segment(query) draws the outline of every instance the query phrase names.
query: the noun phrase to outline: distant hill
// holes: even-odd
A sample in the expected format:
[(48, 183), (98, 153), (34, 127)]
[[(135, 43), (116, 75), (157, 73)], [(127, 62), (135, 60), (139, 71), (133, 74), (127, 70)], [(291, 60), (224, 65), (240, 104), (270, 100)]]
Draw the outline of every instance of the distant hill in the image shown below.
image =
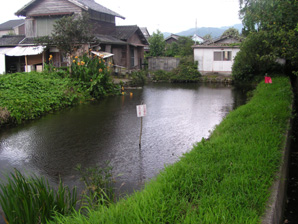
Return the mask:
[[(223, 32), (229, 28), (233, 27), (239, 30), (239, 33), (241, 33), (243, 26), (242, 24), (236, 24), (232, 26), (227, 26), (218, 28), (212, 27), (205, 27), (197, 28), (197, 35), (201, 36), (202, 37), (206, 35), (206, 34), (210, 34), (213, 38), (220, 37), (223, 33)], [(195, 28), (191, 28), (191, 29), (177, 33), (174, 33), (180, 36), (192, 36), (196, 33), (196, 29)], [(172, 34), (168, 32), (163, 32), (164, 38), (166, 38)]]

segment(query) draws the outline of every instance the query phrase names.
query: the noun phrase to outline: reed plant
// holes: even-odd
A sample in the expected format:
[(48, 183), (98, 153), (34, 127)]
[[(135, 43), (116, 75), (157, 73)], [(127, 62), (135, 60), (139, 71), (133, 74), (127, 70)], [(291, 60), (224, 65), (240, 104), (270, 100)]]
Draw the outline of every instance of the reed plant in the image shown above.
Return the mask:
[(13, 224), (18, 224), (22, 223), (26, 224), (33, 223), (31, 224), (46, 223), (56, 213), (66, 215), (73, 211), (77, 202), (77, 198), (76, 187), (72, 191), (67, 187), (64, 186), (60, 180), (59, 186), (57, 190), (51, 188), (48, 182), (45, 178), (34, 175), (26, 177), (16, 169), (10, 175), (6, 175), (7, 179), (6, 183), (0, 183), (0, 204), (4, 213), (4, 219), (6, 223)]
[(282, 77), (273, 79), (273, 84), (260, 83), (255, 91), (252, 99), (245, 105), (230, 113), (215, 129), (208, 140), (203, 139), (193, 147), (191, 151), (183, 156), (179, 162), (168, 166), (154, 179), (145, 185), (144, 189), (108, 207), (104, 205), (100, 206), (94, 211), (90, 210), (87, 216), (77, 212), (68, 217), (58, 215), (53, 223), (103, 223), (107, 224), (112, 223), (200, 223), (204, 224), (259, 223), (265, 211), (270, 194), (270, 190), (281, 163), (282, 151), (285, 144), (286, 133), (289, 128), (289, 120), (292, 115), (292, 92), (290, 83), (288, 78)]
[(97, 165), (86, 168), (83, 169), (79, 163), (75, 169), (80, 173), (81, 178), (79, 179), (84, 183), (85, 187), (84, 191), (81, 194), (80, 207), (83, 208), (89, 207), (90, 208), (96, 208), (100, 205), (109, 205), (114, 202), (115, 196), (114, 192), (113, 183), (112, 166), (110, 166), (109, 161), (106, 161), (103, 167)]

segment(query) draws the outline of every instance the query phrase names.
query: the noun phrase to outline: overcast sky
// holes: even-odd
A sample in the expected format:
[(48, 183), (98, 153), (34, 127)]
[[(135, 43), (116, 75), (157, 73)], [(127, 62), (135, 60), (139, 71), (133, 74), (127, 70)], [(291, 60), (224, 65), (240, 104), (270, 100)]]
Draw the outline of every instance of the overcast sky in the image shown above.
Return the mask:
[[(143, 1), (137, 0), (110, 0), (106, 1), (98, 0), (94, 0), (98, 3), (112, 10), (125, 17), (125, 20), (118, 18), (116, 21), (117, 25), (137, 25), (140, 27), (146, 27), (151, 34), (158, 29), (162, 32), (178, 33), (195, 27), (197, 22), (197, 27), (213, 27), (232, 26), (241, 23), (238, 16), (239, 6), (239, 0), (182, 0), (184, 1), (156, 0)], [(30, 1), (32, 0), (9, 0), (1, 3), (0, 14), (0, 24), (12, 19), (19, 19), (13, 14)]]

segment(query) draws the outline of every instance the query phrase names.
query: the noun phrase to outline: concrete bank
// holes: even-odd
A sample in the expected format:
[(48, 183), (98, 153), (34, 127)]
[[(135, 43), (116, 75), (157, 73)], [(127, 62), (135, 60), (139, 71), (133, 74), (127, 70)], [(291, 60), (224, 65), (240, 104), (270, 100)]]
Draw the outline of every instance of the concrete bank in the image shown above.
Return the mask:
[(289, 129), (286, 134), (286, 140), (283, 147), (282, 151), (282, 155), (281, 164), (275, 180), (273, 185), (271, 188), (271, 195), (268, 202), (266, 211), (262, 219), (262, 224), (279, 224), (283, 223), (283, 219), (285, 207), (286, 206), (287, 194), (288, 176), (289, 160), (292, 131), (293, 122), (291, 118), (288, 125)]

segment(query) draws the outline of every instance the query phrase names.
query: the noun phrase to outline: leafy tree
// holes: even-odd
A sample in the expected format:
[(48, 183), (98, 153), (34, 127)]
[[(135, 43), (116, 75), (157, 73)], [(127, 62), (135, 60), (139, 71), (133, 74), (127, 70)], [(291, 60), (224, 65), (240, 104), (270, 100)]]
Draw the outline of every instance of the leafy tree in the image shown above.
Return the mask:
[(186, 37), (182, 36), (180, 37), (179, 37), (178, 41), (178, 45), (179, 53), (178, 51), (179, 56), (189, 56), (193, 55), (193, 51), (192, 47), (194, 44), (194, 42), (191, 37)]
[(173, 42), (169, 44), (166, 44), (165, 52), (165, 56), (172, 57), (174, 57), (179, 54), (179, 47), (177, 42)]
[(206, 41), (212, 41), (212, 37), (211, 34), (205, 34), (207, 35), (203, 36), (203, 39)]
[(163, 34), (162, 34), (158, 29), (156, 33), (154, 32), (152, 36), (148, 40), (150, 48), (149, 56), (157, 57), (160, 56), (164, 56), (165, 47), (165, 43)]
[[(257, 58), (263, 59), (259, 61), (258, 67), (262, 66), (263, 60), (275, 61), (280, 58), (285, 59), (285, 70), (288, 74), (298, 70), (298, 30), (296, 29), (298, 21), (298, 0), (240, 0), (240, 16), (244, 25), (243, 33), (248, 37), (244, 42), (251, 40), (250, 35), (255, 38), (259, 35), (264, 39), (260, 42), (256, 43), (259, 48), (265, 50), (263, 51), (258, 50)], [(250, 49), (245, 47), (245, 43), (242, 44), (241, 51), (246, 51), (242, 54), (247, 54), (252, 55), (254, 50), (256, 47)], [(237, 70), (232, 73), (236, 76), (240, 74), (244, 75), (245, 68), (240, 66)], [(236, 61), (241, 59), (241, 57), (236, 56), (235, 63), (241, 65)], [(254, 76), (258, 75), (256, 69)]]
[(228, 36), (236, 38), (239, 38), (240, 36), (239, 32), (236, 28), (232, 27), (228, 29), (224, 31), (224, 32), (221, 36), (221, 37)]
[(53, 26), (53, 31), (51, 36), (42, 37), (35, 40), (39, 43), (45, 44), (49, 46), (53, 45), (57, 47), (64, 55), (71, 55), (83, 44), (95, 42), (96, 40), (92, 33), (92, 26), (90, 22), (88, 14), (84, 13), (81, 15), (75, 15), (62, 17), (61, 19), (57, 20)]
[(191, 37), (188, 37), (180, 36), (177, 42), (172, 42), (171, 44), (167, 44), (166, 47), (165, 55), (170, 57), (181, 56), (179, 57), (189, 56), (193, 55), (193, 51), (192, 47), (194, 44), (194, 42)]

